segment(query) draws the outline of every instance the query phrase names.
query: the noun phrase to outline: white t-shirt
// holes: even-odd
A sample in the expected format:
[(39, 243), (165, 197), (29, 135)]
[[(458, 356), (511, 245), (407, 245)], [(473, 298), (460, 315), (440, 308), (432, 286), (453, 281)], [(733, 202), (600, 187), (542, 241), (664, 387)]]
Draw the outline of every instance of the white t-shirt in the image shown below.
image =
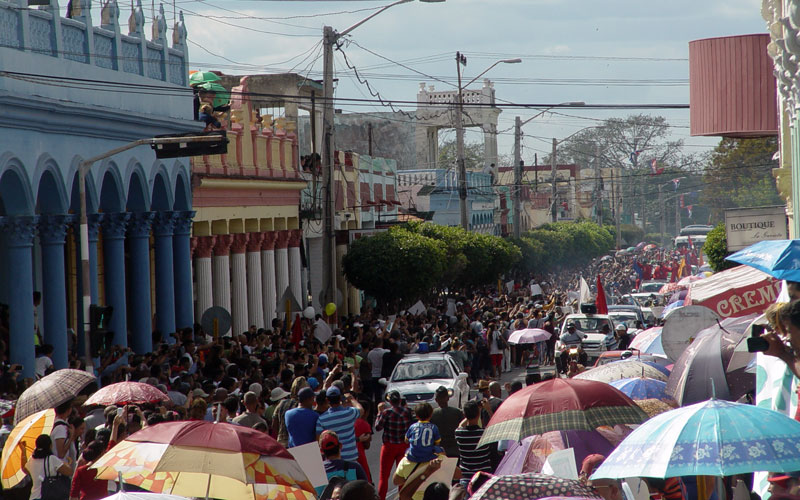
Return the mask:
[(500, 350), (497, 344), (497, 336), (502, 334), (500, 332), (495, 330), (496, 331), (492, 332), (492, 336), (490, 340), (490, 355), (498, 354), (502, 354), (502, 350)]
[(28, 460), (25, 466), (31, 477), (32, 481), (32, 490), (29, 498), (33, 500), (41, 498), (41, 487), (45, 477), (45, 460), (47, 463), (47, 476), (54, 476), (58, 474), (58, 469), (64, 464), (56, 455), (51, 455), (45, 458), (38, 459), (33, 458)]
[(372, 366), (372, 371), (371, 376), (374, 378), (378, 378), (381, 376), (383, 357), (385, 353), (389, 352), (389, 350), (381, 348), (373, 348), (369, 353), (367, 357), (370, 362)]
[[(63, 422), (63, 424), (55, 425), (50, 435), (53, 444), (52, 447), (55, 459), (56, 458), (57, 448), (56, 441), (60, 439), (68, 439), (69, 428), (64, 420), (59, 419), (54, 422), (56, 423)], [(73, 442), (67, 450), (65, 455), (62, 460), (67, 463), (72, 467), (77, 458), (77, 451)]]
[(52, 360), (47, 356), (41, 356), (35, 359), (35, 373), (38, 378), (44, 377), (48, 369), (53, 366)]

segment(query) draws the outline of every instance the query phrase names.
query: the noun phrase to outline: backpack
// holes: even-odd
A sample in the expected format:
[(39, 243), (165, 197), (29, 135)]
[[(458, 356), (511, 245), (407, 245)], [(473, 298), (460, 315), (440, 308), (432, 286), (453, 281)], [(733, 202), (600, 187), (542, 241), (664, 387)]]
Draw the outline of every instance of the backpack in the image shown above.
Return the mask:
[(496, 341), (498, 349), (502, 351), (508, 348), (509, 348), (508, 342), (506, 340), (503, 335), (499, 331), (495, 331), (494, 334), (496, 337)]

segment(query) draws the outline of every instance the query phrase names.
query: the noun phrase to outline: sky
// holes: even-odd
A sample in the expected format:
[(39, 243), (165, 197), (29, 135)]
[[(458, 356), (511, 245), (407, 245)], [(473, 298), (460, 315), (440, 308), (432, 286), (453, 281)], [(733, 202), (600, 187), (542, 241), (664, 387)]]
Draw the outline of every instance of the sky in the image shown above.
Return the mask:
[[(591, 104), (689, 104), (688, 42), (704, 38), (766, 32), (766, 25), (760, 14), (761, 0), (681, 0), (635, 2), (631, 0), (448, 0), (440, 3), (411, 2), (393, 7), (354, 30), (341, 50), (371, 85), (384, 99), (414, 101), (421, 81), (449, 91), (456, 80), (455, 52), (466, 53), (465, 81), (473, 78), (498, 59), (521, 58), (521, 64), (499, 64), (485, 75), (494, 80), (497, 99), (518, 103), (554, 104), (578, 100)], [(237, 74), (295, 72), (316, 79), (321, 78), (322, 64), (320, 41), (324, 24), (342, 31), (390, 2), (365, 0), (337, 1), (291, 0), (176, 0), (175, 8), (184, 12), (188, 32), (191, 68)], [(673, 139), (684, 139), (687, 153), (701, 151), (717, 144), (718, 138), (689, 137), (689, 110), (601, 110), (571, 109), (544, 113), (524, 126), (523, 159), (529, 164), (537, 153), (540, 159), (549, 152), (551, 138), (562, 139), (605, 118), (639, 113), (664, 115), (672, 126)], [(368, 88), (356, 81), (340, 53), (336, 54), (337, 97), (371, 98)], [(528, 119), (542, 109), (505, 109), (500, 116), (498, 144), (500, 154), (512, 154), (514, 116)], [(391, 109), (380, 105), (358, 106), (349, 103), (336, 105), (345, 112), (383, 112)], [(482, 139), (478, 131), (467, 129), (467, 142)], [(454, 131), (441, 131), (440, 138), (455, 138)], [(168, 19), (172, 19), (172, 4), (165, 4)], [(127, 19), (129, 9), (123, 5), (121, 19)], [(451, 85), (423, 76), (419, 73), (443, 80)], [(404, 63), (410, 70), (386, 60)]]

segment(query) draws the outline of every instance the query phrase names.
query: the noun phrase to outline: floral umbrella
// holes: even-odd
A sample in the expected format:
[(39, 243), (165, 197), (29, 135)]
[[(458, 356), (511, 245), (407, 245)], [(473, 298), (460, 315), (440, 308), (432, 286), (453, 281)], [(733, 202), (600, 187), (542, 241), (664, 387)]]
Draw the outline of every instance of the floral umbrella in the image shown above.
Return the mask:
[(666, 382), (668, 378), (668, 371), (663, 367), (654, 363), (637, 359), (627, 359), (609, 363), (586, 371), (575, 376), (575, 379), (599, 381), (609, 383), (620, 379), (640, 377), (647, 377)]
[(157, 388), (151, 385), (143, 383), (130, 381), (126, 381), (113, 384), (103, 387), (88, 398), (84, 405), (87, 406), (97, 405), (102, 406), (151, 403), (165, 402), (169, 401), (169, 397)]
[(698, 475), (725, 476), (761, 471), (783, 472), (800, 470), (800, 423), (776, 411), (749, 405), (713, 399), (657, 415), (640, 426), (621, 442), (596, 471), (592, 479), (608, 478), (647, 477), (661, 478)]
[(253, 429), (231, 424), (200, 421), (182, 421), (164, 423), (146, 428), (128, 437), (99, 459), (92, 467), (98, 469), (97, 478), (115, 480), (121, 473), (123, 481), (150, 491), (193, 497), (226, 498), (265, 500), (280, 498), (284, 500), (315, 500), (315, 491), (303, 470), (288, 451), (271, 437)]

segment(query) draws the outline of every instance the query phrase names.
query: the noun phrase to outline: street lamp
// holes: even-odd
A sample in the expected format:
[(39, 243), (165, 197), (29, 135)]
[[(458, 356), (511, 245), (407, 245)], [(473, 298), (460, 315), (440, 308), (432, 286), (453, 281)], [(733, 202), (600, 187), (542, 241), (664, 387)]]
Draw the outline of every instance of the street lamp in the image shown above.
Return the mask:
[(586, 102), (580, 101), (570, 101), (551, 106), (534, 115), (523, 122), (519, 116), (515, 117), (514, 160), (514, 167), (513, 216), (513, 229), (515, 238), (520, 238), (521, 230), (521, 219), (520, 206), (521, 186), (523, 174), (522, 170), (521, 147), (521, 140), (522, 134), (521, 127), (552, 109), (556, 107), (577, 107), (584, 106)]
[[(342, 31), (338, 32), (329, 26), (323, 26), (323, 97), (324, 101), (323, 112), (323, 153), (322, 157), (323, 195), (324, 202), (322, 207), (324, 228), (323, 261), (323, 275), (326, 282), (323, 293), (324, 297), (323, 303), (335, 302), (336, 296), (336, 271), (337, 267), (335, 249), (335, 212), (333, 182), (334, 161), (333, 156), (334, 111), (333, 92), (333, 49), (339, 39), (345, 36), (366, 22), (394, 6), (412, 2), (414, 0), (398, 0), (387, 5)], [(418, 0), (424, 3), (440, 3), (446, 0)]]
[(457, 140), (457, 163), (459, 179), (460, 219), (462, 229), (469, 230), (467, 210), (467, 182), (466, 169), (464, 155), (463, 104), (462, 91), (464, 87), (468, 87), (487, 72), (499, 64), (514, 64), (521, 63), (522, 59), (518, 58), (510, 59), (504, 59), (496, 61), (463, 86), (461, 82), (461, 65), (466, 66), (467, 60), (465, 55), (457, 51), (456, 56), (458, 82), (456, 124)]

